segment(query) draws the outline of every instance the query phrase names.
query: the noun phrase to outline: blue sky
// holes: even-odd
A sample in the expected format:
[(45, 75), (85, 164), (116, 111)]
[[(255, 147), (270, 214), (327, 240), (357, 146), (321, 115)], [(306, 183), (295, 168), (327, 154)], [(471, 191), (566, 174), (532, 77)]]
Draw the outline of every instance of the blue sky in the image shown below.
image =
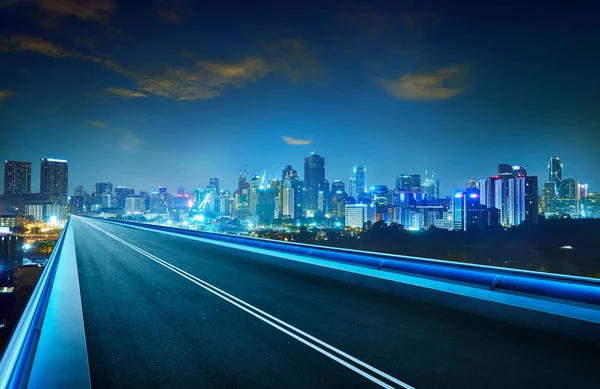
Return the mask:
[(193, 1), (141, 2), (98, 0), (0, 0), (0, 158), (34, 161), (34, 190), (38, 190), (39, 159), (45, 155), (70, 160), (70, 190), (80, 183), (90, 192), (94, 182), (106, 180), (132, 188), (153, 190), (159, 183), (188, 190), (206, 186), (209, 177), (220, 177), (223, 187), (233, 188), (238, 173), (247, 165), (248, 173), (275, 177), (289, 163), (302, 173), (303, 157), (315, 151), (326, 158), (326, 178), (347, 180), (355, 164), (366, 164), (369, 184), (393, 185), (396, 174), (435, 172), (444, 194), (466, 185), (470, 178), (495, 174), (498, 163), (523, 164), (543, 182), (549, 157), (557, 155), (565, 162), (564, 174), (590, 184), (590, 190), (599, 190), (600, 92), (600, 28), (595, 17), (599, 7), (592, 2), (570, 7), (522, 1), (497, 3), (464, 1), (459, 4), (443, 1), (310, 1), (276, 5), (272, 2), (202, 6)]

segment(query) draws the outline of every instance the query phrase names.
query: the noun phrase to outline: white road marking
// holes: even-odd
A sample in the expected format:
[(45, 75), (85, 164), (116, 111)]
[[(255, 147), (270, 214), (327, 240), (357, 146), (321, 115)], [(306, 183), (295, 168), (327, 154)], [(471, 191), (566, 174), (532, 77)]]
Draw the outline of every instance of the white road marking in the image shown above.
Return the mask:
[[(382, 387), (393, 389), (394, 387), (365, 371), (353, 365), (324, 349), (325, 348), (337, 354), (390, 381), (405, 389), (415, 389), (415, 388), (392, 376), (372, 366), (301, 330), (282, 320), (277, 318), (242, 300), (193, 275), (146, 251), (85, 220), (79, 219), (87, 224), (105, 234), (115, 240), (131, 248), (157, 263), (208, 291), (286, 334), (359, 374)], [(297, 335), (302, 335), (315, 343), (313, 343)]]

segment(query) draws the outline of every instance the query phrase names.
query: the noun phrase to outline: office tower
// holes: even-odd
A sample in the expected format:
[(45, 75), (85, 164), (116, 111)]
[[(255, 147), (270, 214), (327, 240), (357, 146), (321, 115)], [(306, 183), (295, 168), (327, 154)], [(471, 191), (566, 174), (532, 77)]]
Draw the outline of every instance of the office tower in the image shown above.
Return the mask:
[(483, 181), (477, 178), (475, 178), (470, 180), (469, 181), (469, 188), (472, 188), (481, 189), (481, 181)]
[(554, 213), (554, 205), (556, 198), (556, 185), (554, 181), (546, 181), (542, 189), (541, 196), (541, 209), (543, 214), (550, 214)]
[(148, 191), (144, 190), (140, 190), (139, 192), (139, 196), (144, 199), (144, 211), (150, 210), (150, 194)]
[(272, 223), (275, 215), (275, 188), (271, 187), (271, 185), (266, 186), (260, 185), (257, 189), (255, 193), (255, 202), (254, 207), (255, 211), (254, 215), (258, 216), (258, 222), (262, 224)]
[(562, 171), (563, 165), (558, 157), (551, 157), (548, 167), (549, 173), (549, 177), (548, 181), (553, 182), (555, 186), (555, 198), (559, 198), (563, 197), (560, 192), (562, 188)]
[(56, 201), (57, 203), (66, 204), (66, 201), (68, 193), (68, 162), (64, 160), (49, 158), (42, 158), (41, 163), (40, 193), (45, 194), (50, 196), (52, 201)]
[(423, 191), (426, 195), (429, 201), (433, 201), (434, 203), (438, 198), (439, 200), (439, 180), (435, 179), (434, 180), (433, 174), (431, 178), (426, 178), (424, 182), (421, 185), (421, 191)]
[(159, 186), (158, 187), (158, 193), (161, 195), (166, 195), (167, 193), (167, 186), (161, 185)]
[(410, 175), (410, 191), (415, 192), (420, 192), (421, 190), (421, 175), (419, 174), (412, 174), (414, 175)]
[(113, 190), (113, 186), (112, 183), (108, 182), (99, 182), (95, 184), (95, 193), (98, 197), (103, 194), (111, 194)]
[(185, 194), (185, 189), (183, 187), (179, 187), (177, 190), (177, 196), (184, 196)]
[(525, 179), (525, 222), (529, 224), (534, 224), (538, 223), (538, 182), (538, 176), (526, 176)]
[(465, 212), (466, 214), (465, 193), (461, 190), (457, 190), (454, 194), (452, 201), (451, 212), (452, 214), (453, 230), (459, 230), (466, 231), (466, 226), (465, 221), (466, 217)]
[(355, 228), (363, 228), (367, 222), (376, 223), (376, 208), (374, 204), (345, 204), (345, 226)]
[(78, 185), (74, 190), (73, 192), (73, 196), (83, 196), (85, 192), (82, 185)]
[(354, 186), (355, 192), (351, 195), (358, 200), (365, 196), (367, 192), (367, 186), (366, 169), (365, 165), (359, 165), (354, 168)]
[(464, 197), (465, 213), (464, 211), (465, 229), (468, 231), (475, 227), (481, 227), (482, 223), (482, 216), (480, 198), (480, 189), (472, 187), (467, 189), (464, 193)]
[(407, 174), (399, 174), (396, 180), (396, 190), (399, 191), (407, 192), (411, 190), (411, 176)]
[(122, 187), (116, 187), (114, 193), (115, 191), (115, 200), (114, 205), (116, 208), (125, 209), (126, 205), (126, 198), (134, 196), (135, 192), (134, 189)]
[(579, 184), (578, 187), (579, 193), (579, 197), (581, 200), (585, 199), (588, 195), (588, 184)]
[(140, 214), (144, 212), (145, 210), (145, 199), (139, 196), (130, 196), (125, 199), (125, 213), (128, 214)]
[(281, 194), (281, 218), (288, 219), (293, 219), (295, 216), (295, 190), (292, 184), (292, 180), (286, 180), (282, 181)]
[(249, 182), (248, 195), (248, 207), (249, 215), (255, 215), (257, 212), (257, 192), (261, 184), (261, 180), (259, 176), (255, 175)]
[(215, 192), (216, 193), (220, 193), (219, 183), (219, 179), (217, 178), (210, 178), (209, 181), (208, 187), (206, 188), (213, 188)]
[(305, 202), (306, 206), (305, 211), (308, 217), (314, 216), (315, 212), (318, 211), (318, 193), (324, 189), (325, 181), (325, 158), (324, 158), (317, 154), (312, 154), (311, 156), (305, 157), (304, 174)]
[(349, 178), (349, 183), (348, 188), (349, 186), (349, 196), (355, 198), (356, 200), (356, 181), (354, 176), (353, 176)]
[(394, 204), (394, 193), (390, 191), (386, 185), (373, 185), (370, 189), (371, 200), (376, 203), (383, 204)]
[(562, 198), (580, 200), (579, 189), (579, 183), (578, 179), (570, 178), (566, 178), (562, 180), (560, 193)]
[(4, 195), (14, 195), (31, 193), (31, 162), (5, 161), (4, 172)]
[(287, 180), (298, 180), (299, 178), (297, 171), (293, 169), (291, 165), (286, 165), (286, 166), (282, 171), (281, 179), (282, 181)]

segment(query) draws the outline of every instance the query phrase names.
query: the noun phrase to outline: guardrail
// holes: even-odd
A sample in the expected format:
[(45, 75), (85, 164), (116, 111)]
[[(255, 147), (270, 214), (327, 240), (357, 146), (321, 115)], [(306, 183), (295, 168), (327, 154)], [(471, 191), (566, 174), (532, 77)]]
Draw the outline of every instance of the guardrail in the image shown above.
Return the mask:
[(53, 282), (63, 245), (64, 238), (69, 224), (68, 221), (62, 232), (30, 298), (12, 334), (9, 342), (0, 361), (0, 389), (22, 388), (26, 387), (36, 350)]
[(380, 270), (388, 270), (476, 285), (494, 290), (499, 290), (559, 299), (600, 306), (600, 279), (582, 277), (472, 264), (433, 259), (329, 247), (243, 236), (202, 231), (113, 219), (105, 219), (122, 224), (127, 224), (219, 241), (282, 252), (359, 265)]

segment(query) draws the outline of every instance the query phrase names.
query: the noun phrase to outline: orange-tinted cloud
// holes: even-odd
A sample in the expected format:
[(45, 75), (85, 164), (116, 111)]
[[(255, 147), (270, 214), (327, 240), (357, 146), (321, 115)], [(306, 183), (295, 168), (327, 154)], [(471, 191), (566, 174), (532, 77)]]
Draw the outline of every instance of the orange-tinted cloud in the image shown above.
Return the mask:
[(117, 4), (117, 0), (33, 0), (40, 8), (57, 17), (64, 17), (73, 16), (82, 20), (88, 20), (103, 23), (107, 22), (115, 11)]
[(105, 89), (105, 91), (112, 96), (126, 98), (137, 98), (148, 97), (148, 95), (144, 93), (141, 92), (128, 89), (119, 87), (109, 87)]
[(0, 90), (0, 107), (1, 107), (3, 102), (12, 97), (15, 95), (15, 92), (14, 92), (7, 90)]
[(468, 67), (465, 65), (456, 65), (432, 70), (413, 73), (408, 73), (396, 79), (387, 79), (383, 78), (377, 80), (378, 84), (389, 94), (393, 97), (404, 100), (421, 101), (442, 100), (449, 99), (465, 92), (466, 87), (465, 82), (468, 72)]

